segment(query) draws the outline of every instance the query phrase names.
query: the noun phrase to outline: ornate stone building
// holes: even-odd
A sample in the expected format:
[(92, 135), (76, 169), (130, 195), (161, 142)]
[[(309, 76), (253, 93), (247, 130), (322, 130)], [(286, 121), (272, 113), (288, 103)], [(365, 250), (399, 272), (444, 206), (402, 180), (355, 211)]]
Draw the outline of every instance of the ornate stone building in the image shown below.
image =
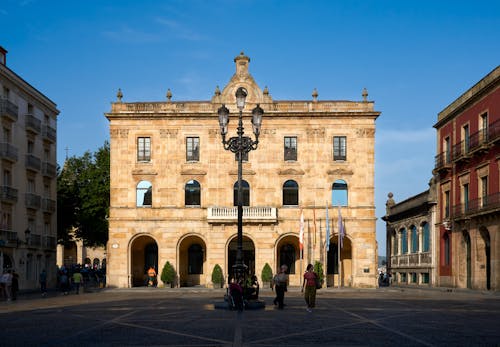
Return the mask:
[[(249, 153), (243, 164), (244, 209), (243, 220), (243, 244), (244, 262), (259, 278), (266, 262), (275, 270), (282, 263), (288, 264), (290, 271), (290, 285), (299, 285), (306, 265), (317, 260), (327, 269), (329, 285), (338, 283), (337, 213), (339, 204), (346, 231), (340, 259), (343, 286), (376, 287), (377, 249), (375, 234), (374, 175), (374, 150), (375, 120), (379, 115), (364, 90), (362, 101), (319, 101), (317, 92), (313, 91), (312, 100), (274, 101), (267, 87), (261, 90), (248, 71), (250, 59), (242, 53), (235, 58), (236, 72), (221, 92), (217, 87), (210, 101), (173, 101), (170, 89), (164, 102), (124, 102), (121, 91), (106, 116), (110, 123), (111, 173), (111, 199), (107, 253), (107, 282), (109, 286), (126, 287), (143, 285), (144, 272), (152, 265), (160, 272), (167, 260), (174, 266), (181, 286), (210, 285), (213, 267), (219, 263), (226, 277), (235, 261), (236, 251), (237, 222), (235, 191), (237, 179), (237, 162), (234, 154), (223, 149), (216, 110), (224, 103), (231, 113), (228, 136), (236, 135), (236, 119), (235, 91), (242, 86), (249, 92), (243, 115), (246, 132), (251, 133), (250, 112), (257, 104), (265, 111), (258, 149)], [(326, 252), (326, 205), (330, 208), (330, 251)], [(302, 259), (299, 247), (300, 213), (304, 214), (304, 246)]]
[(477, 289), (500, 290), (500, 66), (497, 67), (439, 113), (437, 122), (434, 126), (437, 131), (437, 152), (434, 171), (438, 180), (438, 203), (439, 275), (438, 282), (442, 286)]
[(57, 221), (56, 214), (56, 198), (57, 192), (56, 169), (56, 124), (58, 112), (56, 104), (14, 72), (6, 64), (7, 51), (0, 47), (0, 113), (2, 129), (0, 133), (0, 173), (2, 177), (0, 193), (0, 268), (5, 269), (11, 268), (19, 274), (20, 289), (33, 289), (39, 286), (38, 276), (42, 269), (46, 269), (50, 286), (55, 283)]
[(437, 273), (436, 269), (437, 253), (435, 229), (436, 207), (437, 201), (434, 180), (431, 180), (430, 189), (398, 203), (393, 200), (393, 194), (389, 193), (386, 208), (386, 215), (382, 218), (386, 223), (386, 234), (387, 270), (391, 275), (392, 283), (400, 285), (435, 286), (437, 282)]

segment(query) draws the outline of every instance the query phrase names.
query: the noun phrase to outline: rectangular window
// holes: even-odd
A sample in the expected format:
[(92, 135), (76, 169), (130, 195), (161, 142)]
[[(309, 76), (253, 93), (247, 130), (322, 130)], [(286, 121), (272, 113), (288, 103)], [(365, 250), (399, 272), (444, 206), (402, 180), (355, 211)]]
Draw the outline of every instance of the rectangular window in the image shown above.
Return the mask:
[(3, 185), (9, 187), (12, 185), (12, 178), (11, 171), (6, 169), (4, 169), (3, 174)]
[(345, 161), (346, 159), (346, 137), (344, 136), (334, 136), (333, 141), (333, 157), (334, 161)]
[(462, 212), (468, 212), (469, 208), (469, 184), (464, 184), (463, 187), (463, 201), (464, 211)]
[(412, 274), (411, 272), (411, 283), (417, 283), (417, 273), (413, 272)]
[(33, 110), (33, 105), (29, 103), (27, 105), (27, 113), (33, 115), (34, 115)]
[(480, 138), (481, 142), (487, 142), (488, 140), (488, 113), (485, 113), (480, 116)]
[(33, 154), (34, 152), (34, 142), (30, 140), (28, 140), (27, 145), (27, 153), (29, 154)]
[(448, 191), (446, 191), (444, 195), (445, 195), (444, 200), (445, 198), (444, 205), (444, 214), (445, 218), (449, 218), (450, 216), (450, 192)]
[(485, 177), (481, 177), (481, 207), (483, 207), (487, 206), (488, 202), (488, 176), (483, 176)]
[(199, 137), (187, 137), (186, 140), (186, 160), (189, 161), (199, 161)]
[(151, 159), (151, 138), (149, 137), (138, 137), (137, 140), (137, 161), (142, 162), (149, 162)]
[(400, 275), (400, 282), (403, 283), (407, 283), (407, 273), (401, 272)]
[(284, 160), (287, 161), (297, 161), (297, 137), (284, 137)]
[(464, 125), (463, 128), (463, 135), (464, 153), (468, 153), (470, 148), (470, 136), (469, 125)]
[(429, 284), (429, 273), (422, 273), (421, 276), (421, 283), (424, 284)]
[(447, 137), (445, 139), (445, 164), (449, 164), (451, 161), (451, 144), (450, 139), (451, 138)]

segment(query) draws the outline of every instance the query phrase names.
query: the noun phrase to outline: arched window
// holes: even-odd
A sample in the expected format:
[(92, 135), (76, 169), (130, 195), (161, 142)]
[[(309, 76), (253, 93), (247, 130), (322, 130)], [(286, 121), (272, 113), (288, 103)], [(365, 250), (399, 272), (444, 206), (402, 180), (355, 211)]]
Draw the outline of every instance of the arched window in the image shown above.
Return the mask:
[[(241, 181), (242, 187), (242, 205), (245, 206), (249, 206), (250, 196), (250, 188), (248, 182), (244, 180)], [(233, 192), (234, 192), (233, 196), (234, 206), (238, 206), (238, 181), (236, 181), (233, 188)]]
[(397, 234), (394, 230), (392, 235), (393, 239), (393, 255), (398, 255), (399, 250), (398, 243), (398, 239)]
[(293, 274), (295, 274), (295, 268), (296, 252), (295, 247), (291, 244), (284, 244), (280, 249), (280, 259), (279, 264), (282, 265), (284, 264), (288, 266), (288, 273)]
[(201, 189), (200, 188), (200, 184), (195, 180), (191, 180), (186, 183), (185, 188), (185, 205), (188, 206), (200, 206), (201, 204), (200, 193)]
[(405, 254), (408, 253), (408, 245), (407, 234), (407, 230), (404, 228), (403, 227), (400, 231), (401, 237), (401, 254)]
[(283, 185), (283, 205), (286, 206), (297, 206), (299, 203), (299, 187), (297, 183), (293, 180), (287, 180)]
[(430, 237), (429, 224), (426, 222), (424, 222), (421, 227), (422, 227), (422, 234), (423, 232), (422, 239), (422, 252), (429, 252), (430, 248)]
[(148, 207), (152, 206), (152, 184), (148, 181), (140, 181), (137, 186), (136, 191), (136, 206), (139, 207), (148, 206)]
[(418, 234), (416, 226), (412, 225), (410, 228), (411, 232), (411, 253), (417, 253), (418, 251)]
[(197, 244), (192, 244), (188, 249), (188, 274), (203, 274), (203, 250), (202, 246), (196, 243)]
[(339, 205), (340, 206), (347, 206), (348, 204), (348, 188), (347, 183), (343, 180), (340, 179), (335, 181), (332, 185), (332, 205), (335, 206)]

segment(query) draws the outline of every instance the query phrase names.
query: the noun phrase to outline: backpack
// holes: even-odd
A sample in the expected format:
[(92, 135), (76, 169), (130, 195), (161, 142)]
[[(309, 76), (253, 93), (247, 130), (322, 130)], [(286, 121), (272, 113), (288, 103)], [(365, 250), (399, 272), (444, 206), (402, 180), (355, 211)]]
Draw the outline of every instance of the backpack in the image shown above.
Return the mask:
[(316, 273), (315, 276), (315, 281), (316, 289), (320, 289), (322, 288), (322, 284), (320, 279), (318, 275)]

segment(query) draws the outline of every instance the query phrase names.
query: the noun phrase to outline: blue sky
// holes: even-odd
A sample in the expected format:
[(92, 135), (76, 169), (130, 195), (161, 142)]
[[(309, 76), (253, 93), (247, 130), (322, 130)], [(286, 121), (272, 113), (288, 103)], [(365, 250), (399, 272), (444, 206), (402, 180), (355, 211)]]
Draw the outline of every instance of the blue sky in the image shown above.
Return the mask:
[(436, 153), (434, 124), (438, 113), (500, 63), (500, 1), (355, 1), (290, 1), (257, 0), (235, 1), (224, 0), (198, 1), (63, 1), (1, 0), (0, 5), (0, 45), (8, 50), (7, 65), (57, 104), (61, 113), (58, 120), (58, 163), (64, 162), (66, 146), (70, 156), (96, 150), (109, 137), (108, 124), (103, 114), (109, 110), (118, 88), (122, 89), (125, 101), (162, 101), (168, 88), (172, 90), (174, 100), (209, 100), (217, 84), (223, 88), (234, 72), (233, 58), (243, 50), (251, 59), (250, 71), (261, 88), (267, 85), (274, 100), (310, 99), (313, 88), (317, 88), (320, 100), (361, 100), (362, 89), (366, 87), (376, 107), (382, 114), (377, 121), (376, 144), (376, 207), (379, 254), (385, 254), (385, 225), (380, 219), (384, 214), (387, 193), (391, 191), (398, 202), (427, 189)]

